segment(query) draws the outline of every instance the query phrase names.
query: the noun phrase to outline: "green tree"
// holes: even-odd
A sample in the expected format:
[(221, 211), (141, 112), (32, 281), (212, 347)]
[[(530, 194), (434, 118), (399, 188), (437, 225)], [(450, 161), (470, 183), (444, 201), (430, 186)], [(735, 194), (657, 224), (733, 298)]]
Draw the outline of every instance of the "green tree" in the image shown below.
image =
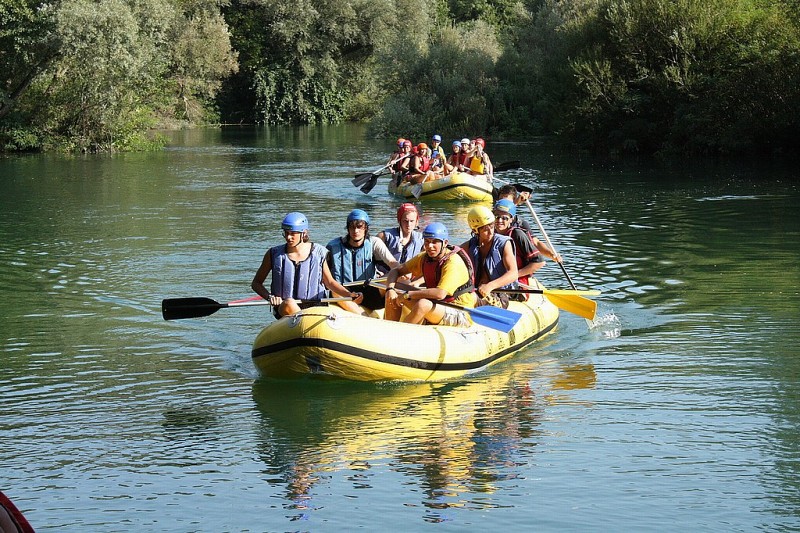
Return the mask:
[(425, 53), (409, 54), (405, 59), (409, 64), (403, 68), (405, 82), (401, 89), (387, 99), (380, 114), (373, 122), (371, 130), (377, 135), (404, 134), (425, 138), (434, 131), (458, 136), (484, 134), (493, 131), (498, 125), (495, 121), (495, 111), (499, 105), (498, 81), (495, 75), (495, 64), (501, 53), (501, 48), (493, 28), (482, 21), (457, 26), (445, 27), (435, 32), (430, 46)]
[(311, 0), (289, 3), (279, 0), (240, 0), (225, 8), (225, 17), (232, 29), (234, 46), (238, 50), (241, 70), (222, 98), (224, 114), (228, 120), (261, 122), (270, 124), (336, 122), (348, 118), (354, 110), (363, 115), (370, 99), (375, 97), (376, 81), (371, 72), (374, 67), (373, 53), (378, 45), (377, 41), (391, 29), (391, 18), (395, 12), (393, 4), (387, 0), (358, 0), (350, 2), (334, 2)]
[(58, 1), (50, 3), (28, 0), (5, 0), (0, 6), (0, 88), (2, 92), (0, 100), (0, 121), (9, 115), (37, 77), (59, 56), (60, 41), (54, 31), (55, 23), (54, 15), (59, 5)]
[(583, 25), (574, 28), (584, 40), (572, 53), (571, 67), (578, 87), (577, 98), (565, 102), (570, 112), (568, 132), (581, 142), (603, 150), (652, 152), (681, 150), (723, 152), (745, 149), (782, 149), (772, 143), (782, 136), (781, 146), (798, 132), (798, 60), (800, 50), (797, 28), (781, 7), (754, 1), (712, 0), (630, 0), (623, 2), (606, 0), (598, 4), (595, 16), (586, 16)]
[(4, 52), (4, 96), (0, 126), (0, 138), (9, 149), (41, 146), (91, 151), (140, 149), (155, 146), (147, 131), (168, 117), (177, 116), (194, 120), (206, 116), (222, 78), (236, 67), (226, 28), (215, 3), (189, 2), (178, 3), (173, 0), (65, 0), (52, 4), (28, 4), (14, 0), (13, 9), (4, 11), (4, 21), (13, 21), (15, 25), (4, 24), (0, 37), (11, 52)]
[(228, 27), (220, 13), (212, 11), (202, 10), (195, 14), (189, 14), (185, 22), (174, 27), (176, 34), (172, 40), (172, 52), (171, 77), (177, 86), (177, 97), (184, 106), (175, 113), (191, 122), (202, 122), (208, 119), (216, 120), (216, 114), (209, 116), (215, 103), (215, 98), (227, 76), (238, 71), (237, 54), (232, 49)]

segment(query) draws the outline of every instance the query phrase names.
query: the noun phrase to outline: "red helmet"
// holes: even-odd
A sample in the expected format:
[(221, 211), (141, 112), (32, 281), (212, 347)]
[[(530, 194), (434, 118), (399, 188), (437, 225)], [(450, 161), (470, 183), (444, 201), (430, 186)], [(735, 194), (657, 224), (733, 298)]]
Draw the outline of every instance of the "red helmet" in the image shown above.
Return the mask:
[(475, 139), (475, 143), (480, 145), (483, 148), (485, 148), (485, 143), (484, 139), (480, 138), (476, 138), (478, 139)]
[(399, 224), (405, 213), (412, 211), (416, 213), (419, 219), (419, 212), (417, 208), (414, 204), (410, 203), (404, 203), (399, 206), (397, 213), (397, 219)]
[(402, 144), (403, 147), (411, 147), (412, 145), (411, 141), (409, 140), (404, 140)]

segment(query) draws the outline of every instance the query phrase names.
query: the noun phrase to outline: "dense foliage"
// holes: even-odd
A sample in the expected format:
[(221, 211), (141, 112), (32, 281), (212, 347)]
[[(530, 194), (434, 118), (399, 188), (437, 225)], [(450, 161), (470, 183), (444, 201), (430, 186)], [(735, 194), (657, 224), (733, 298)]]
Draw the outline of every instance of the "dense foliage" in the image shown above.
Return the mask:
[(306, 0), (292, 3), (271, 0), (0, 0), (0, 140), (7, 149), (65, 148), (87, 150), (144, 149), (159, 141), (145, 135), (150, 127), (217, 122), (283, 124), (370, 121), (374, 135), (426, 135), (434, 130), (447, 135), (521, 136), (555, 134), (566, 141), (605, 153), (730, 152), (795, 153), (800, 132), (800, 12), (797, 2), (757, 0)]
[(194, 122), (207, 120), (222, 79), (237, 68), (236, 56), (231, 47), (227, 25), (214, 1), (128, 0), (58, 0), (54, 2), (35, 0), (4, 0), (0, 33), (3, 99), (0, 105), (0, 138), (7, 149), (55, 148), (96, 151), (145, 149), (158, 144), (159, 140), (146, 135), (149, 128), (173, 119)]

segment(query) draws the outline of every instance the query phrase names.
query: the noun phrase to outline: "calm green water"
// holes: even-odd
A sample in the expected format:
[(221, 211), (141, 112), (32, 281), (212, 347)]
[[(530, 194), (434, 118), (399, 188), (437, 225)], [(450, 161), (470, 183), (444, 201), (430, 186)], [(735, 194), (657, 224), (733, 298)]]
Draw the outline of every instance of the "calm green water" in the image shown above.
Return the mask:
[[(368, 209), (375, 229), (390, 226), (398, 202), (387, 194), (385, 178), (368, 197), (349, 184), (354, 173), (380, 167), (391, 146), (364, 140), (358, 127), (201, 132), (182, 133), (164, 153), (72, 158), (41, 156), (0, 159), (0, 356), (0, 487), (41, 531), (193, 531), (478, 530), (699, 530), (710, 531), (797, 530), (800, 526), (800, 230), (798, 181), (792, 170), (764, 166), (630, 165), (607, 168), (556, 154), (537, 144), (489, 144), (494, 162), (521, 159), (523, 169), (503, 177), (533, 185), (537, 212), (577, 285), (601, 289), (599, 324), (590, 331), (583, 319), (563, 314), (557, 333), (492, 371), (459, 382), (438, 384), (370, 384), (260, 381), (250, 359), (250, 344), (263, 324), (272, 320), (266, 308), (225, 309), (206, 319), (163, 322), (159, 307), (164, 297), (207, 296), (225, 302), (250, 295), (249, 282), (266, 248), (280, 242), (279, 221), (287, 211), (302, 210), (310, 217), (312, 239), (322, 243), (343, 232), (345, 214), (354, 207)], [(445, 221), (457, 238), (466, 236), (466, 205), (425, 206), (425, 218)], [(539, 276), (550, 288), (567, 288), (561, 272), (550, 264)]]

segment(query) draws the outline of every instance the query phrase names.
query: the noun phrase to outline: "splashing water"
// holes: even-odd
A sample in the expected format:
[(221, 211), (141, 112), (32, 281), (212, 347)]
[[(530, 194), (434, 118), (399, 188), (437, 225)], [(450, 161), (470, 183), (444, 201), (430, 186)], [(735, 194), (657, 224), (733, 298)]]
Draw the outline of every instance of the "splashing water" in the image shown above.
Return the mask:
[(621, 334), (621, 322), (614, 312), (610, 311), (603, 315), (596, 317), (594, 321), (591, 322), (592, 326), (591, 327), (592, 331), (595, 331), (605, 338), (611, 339), (618, 338)]

